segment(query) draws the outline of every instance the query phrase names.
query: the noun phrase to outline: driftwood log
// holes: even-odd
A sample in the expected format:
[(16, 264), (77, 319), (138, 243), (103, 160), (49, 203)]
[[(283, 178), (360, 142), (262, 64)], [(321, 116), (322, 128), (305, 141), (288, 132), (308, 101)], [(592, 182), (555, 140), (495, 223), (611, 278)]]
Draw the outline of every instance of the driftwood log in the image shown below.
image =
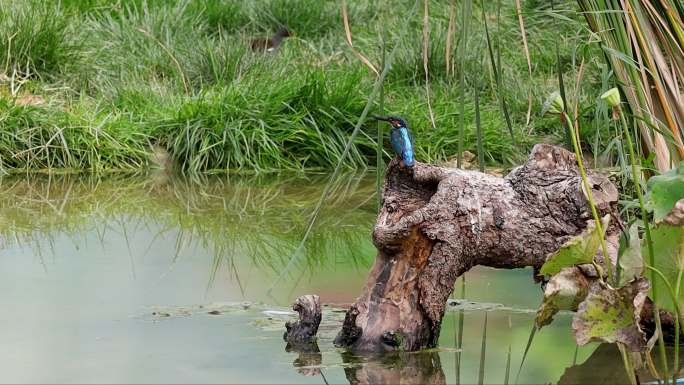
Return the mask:
[(320, 299), (318, 295), (304, 295), (297, 298), (292, 307), (299, 315), (299, 319), (293, 322), (289, 321), (285, 323), (286, 329), (283, 338), (287, 343), (286, 350), (290, 350), (306, 352), (318, 352), (319, 350), (316, 341), (316, 336), (322, 317)]
[[(540, 144), (535, 146), (526, 162), (502, 178), (473, 171), (450, 169), (418, 163), (410, 169), (401, 166), (397, 158), (388, 165), (383, 192), (383, 203), (373, 231), (373, 240), (378, 252), (362, 294), (347, 312), (342, 329), (335, 340), (336, 345), (360, 351), (416, 350), (436, 346), (447, 301), (457, 278), (476, 265), (513, 269), (533, 266), (537, 272), (550, 253), (556, 251), (565, 241), (582, 232), (592, 217), (574, 155), (564, 149), (550, 145)], [(610, 257), (614, 260), (619, 232), (619, 220), (615, 212), (618, 190), (604, 175), (589, 173), (588, 178), (601, 216), (611, 214), (613, 219), (606, 233)], [(591, 266), (582, 273), (590, 276), (597, 273)]]

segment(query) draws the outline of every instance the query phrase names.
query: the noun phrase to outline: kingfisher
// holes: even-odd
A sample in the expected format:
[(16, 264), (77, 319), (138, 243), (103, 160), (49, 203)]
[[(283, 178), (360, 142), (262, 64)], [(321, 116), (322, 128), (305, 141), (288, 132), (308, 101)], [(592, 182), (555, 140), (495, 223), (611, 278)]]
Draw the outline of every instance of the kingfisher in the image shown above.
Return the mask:
[(409, 168), (413, 167), (415, 163), (414, 150), (412, 140), (412, 136), (406, 122), (403, 118), (396, 116), (372, 116), (377, 120), (386, 121), (390, 123), (392, 127), (390, 137), (392, 146), (395, 153), (401, 157), (403, 165)]

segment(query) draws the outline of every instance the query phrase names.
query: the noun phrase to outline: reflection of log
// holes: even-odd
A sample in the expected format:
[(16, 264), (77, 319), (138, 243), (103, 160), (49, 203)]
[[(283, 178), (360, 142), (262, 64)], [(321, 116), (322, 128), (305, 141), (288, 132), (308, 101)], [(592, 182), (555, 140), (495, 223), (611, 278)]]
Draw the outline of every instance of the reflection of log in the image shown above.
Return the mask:
[[(597, 384), (629, 384), (630, 382), (625, 370), (621, 355), (616, 344), (604, 344), (598, 346), (591, 355), (585, 361), (569, 367), (565, 369), (557, 384), (562, 385)], [(634, 364), (637, 370), (638, 383), (656, 383), (657, 380), (647, 368), (645, 364), (638, 364), (639, 360)], [(672, 346), (667, 351), (667, 357), (673, 357), (674, 354)], [(684, 362), (684, 356), (680, 356), (679, 366), (681, 367)], [(672, 377), (681, 378), (684, 372), (680, 370), (678, 375)], [(655, 356), (652, 358), (659, 363), (659, 358)]]
[(286, 347), (286, 352), (298, 352), (299, 354), (297, 358), (293, 361), (293, 365), (299, 373), (305, 376), (313, 376), (320, 375), (321, 373), (320, 367), (322, 363), (322, 356), (316, 342), (312, 342), (307, 344), (298, 344), (292, 345), (288, 343)]
[(283, 337), (286, 342), (294, 349), (301, 345), (305, 348), (297, 350), (305, 350), (306, 346), (315, 342), (318, 329), (321, 319), (321, 309), (319, 295), (305, 295), (299, 297), (293, 305), (293, 309), (299, 314), (299, 320), (294, 322), (287, 321), (286, 326), (286, 331)]
[(590, 357), (583, 362), (566, 368), (559, 380), (557, 385), (603, 384), (629, 384), (630, 382), (624, 367), (619, 350), (615, 344), (600, 344)]
[[(436, 345), (446, 301), (457, 278), (476, 264), (504, 268), (540, 267), (549, 253), (556, 251), (561, 244), (584, 229), (591, 215), (582, 187), (574, 156), (566, 150), (550, 145), (536, 145), (526, 162), (504, 178), (495, 177), (477, 172), (442, 168), (418, 163), (412, 170), (401, 167), (396, 159), (388, 167), (383, 194), (383, 204), (373, 232), (373, 241), (379, 251), (362, 294), (349, 311), (342, 330), (336, 338), (336, 344), (358, 350), (380, 351), (401, 349), (415, 350)], [(616, 188), (603, 175), (589, 174), (589, 180), (601, 215), (612, 213), (618, 196)], [(610, 252), (614, 254), (618, 231), (614, 220), (607, 232)]]
[(409, 353), (397, 352), (376, 357), (369, 357), (361, 358), (348, 353), (343, 353), (342, 358), (346, 365), (344, 371), (350, 385), (385, 384), (426, 384), (439, 385), (447, 383), (441, 366), (439, 354), (435, 352), (429, 352)]

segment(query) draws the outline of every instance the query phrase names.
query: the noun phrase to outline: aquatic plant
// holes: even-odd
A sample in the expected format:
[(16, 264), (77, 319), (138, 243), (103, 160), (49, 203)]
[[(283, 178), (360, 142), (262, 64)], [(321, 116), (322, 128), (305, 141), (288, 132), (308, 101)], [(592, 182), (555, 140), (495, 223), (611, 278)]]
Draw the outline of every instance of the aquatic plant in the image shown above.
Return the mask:
[[(566, 242), (557, 253), (549, 256), (540, 273), (552, 276), (537, 317), (530, 341), (535, 330), (549, 323), (559, 309), (576, 310), (572, 327), (579, 345), (592, 340), (617, 343), (631, 382), (636, 383), (634, 362), (628, 351), (644, 353), (650, 363), (651, 348), (646, 343), (645, 336), (638, 326), (640, 307), (650, 286), (650, 295), (653, 301), (653, 315), (658, 343), (662, 374), (651, 364), (652, 371), (668, 384), (670, 374), (659, 308), (667, 309), (674, 314), (674, 344), (673, 373), (677, 374), (679, 369), (679, 344), (681, 321), (680, 301), (681, 265), (684, 250), (680, 247), (684, 240), (684, 212), (680, 213), (684, 200), (684, 165), (649, 180), (647, 195), (642, 192), (642, 173), (641, 158), (637, 157), (630, 130), (621, 105), (621, 93), (615, 88), (604, 92), (602, 98), (614, 110), (613, 117), (621, 123), (622, 133), (629, 151), (630, 174), (636, 195), (637, 207), (641, 218), (623, 235), (624, 241), (617, 256), (616, 273), (612, 274), (613, 267), (609, 261), (603, 228), (607, 228), (609, 218), (594, 221), (583, 234)], [(577, 162), (586, 186), (586, 178), (576, 132), (565, 113), (566, 108), (559, 93), (553, 93), (545, 105), (545, 110), (557, 114), (571, 127), (571, 137), (575, 149)], [(593, 264), (599, 274), (602, 289), (587, 293), (572, 275), (572, 270), (561, 270), (578, 264)], [(585, 187), (586, 196), (595, 216), (596, 210), (590, 188)], [(600, 269), (595, 259), (600, 248), (605, 265)], [(650, 284), (644, 280), (644, 265), (649, 271)], [(644, 238), (639, 237), (639, 228), (643, 228)], [(651, 222), (651, 212), (655, 226)], [(649, 256), (646, 261), (642, 255)]]
[(645, 145), (644, 151), (655, 155), (654, 163), (660, 172), (665, 171), (684, 158), (683, 128), (684, 124), (684, 105), (681, 100), (682, 89), (681, 80), (676, 80), (684, 70), (684, 63), (681, 59), (684, 51), (684, 8), (680, 2), (670, 0), (621, 2), (604, 0), (577, 0), (592, 31), (596, 34), (606, 58), (619, 82), (641, 138)]

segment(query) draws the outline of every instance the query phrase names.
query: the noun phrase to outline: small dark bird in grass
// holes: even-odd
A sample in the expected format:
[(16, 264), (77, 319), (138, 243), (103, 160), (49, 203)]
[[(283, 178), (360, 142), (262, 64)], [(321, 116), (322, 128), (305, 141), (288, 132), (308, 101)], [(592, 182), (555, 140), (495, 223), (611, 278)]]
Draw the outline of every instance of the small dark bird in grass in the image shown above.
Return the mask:
[(252, 39), (251, 44), (251, 49), (254, 51), (262, 51), (271, 52), (277, 50), (282, 43), (283, 39), (291, 36), (291, 32), (285, 27), (280, 27), (278, 31), (270, 38), (258, 38)]
[(415, 160), (412, 136), (406, 122), (403, 118), (395, 116), (373, 116), (376, 120), (387, 121), (392, 126), (390, 138), (394, 152), (401, 157), (404, 166), (410, 168), (414, 166)]

